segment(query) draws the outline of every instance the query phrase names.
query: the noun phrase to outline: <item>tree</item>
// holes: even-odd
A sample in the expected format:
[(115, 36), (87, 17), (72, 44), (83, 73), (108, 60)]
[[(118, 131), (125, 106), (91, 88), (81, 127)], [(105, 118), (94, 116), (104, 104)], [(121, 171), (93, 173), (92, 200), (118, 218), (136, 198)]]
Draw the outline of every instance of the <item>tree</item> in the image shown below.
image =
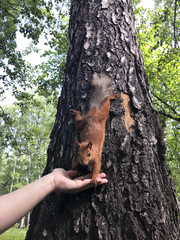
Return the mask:
[[(29, 72), (32, 73), (33, 67), (24, 60), (24, 55), (27, 55), (33, 51), (38, 52), (37, 44), (40, 42), (39, 38), (44, 39), (45, 44), (51, 47), (53, 49), (47, 54), (47, 52), (43, 55), (50, 55), (51, 68), (59, 67), (63, 68), (63, 63), (55, 63), (57, 58), (64, 59), (64, 47), (66, 50), (66, 35), (63, 31), (68, 22), (65, 19), (67, 14), (64, 9), (57, 17), (54, 13), (55, 9), (61, 8), (64, 4), (69, 5), (68, 1), (60, 0), (53, 1), (51, 0), (43, 1), (45, 0), (27, 0), (29, 1), (21, 0), (0, 0), (0, 29), (1, 33), (0, 38), (0, 65), (1, 69), (0, 76), (1, 81), (0, 92), (0, 98), (4, 98), (5, 90), (11, 88), (14, 96), (23, 90), (27, 90), (27, 87), (33, 89), (32, 85), (35, 85), (40, 88), (41, 93), (47, 93), (50, 89), (56, 92), (57, 89), (61, 83), (62, 75), (59, 70), (59, 77), (56, 73), (56, 80), (51, 86), (47, 76), (44, 84), (42, 84), (41, 78), (36, 81), (29, 77)], [(23, 52), (17, 51), (17, 32), (21, 36), (30, 40), (30, 46)], [(60, 41), (59, 48), (56, 46)], [(50, 71), (50, 67), (48, 67), (48, 74)], [(21, 87), (21, 91), (19, 90), (19, 86)], [(41, 68), (43, 69), (45, 63)]]
[[(153, 102), (155, 107), (159, 114), (160, 121), (164, 132), (164, 137), (167, 147), (167, 158), (171, 171), (171, 175), (176, 187), (176, 193), (178, 197), (180, 196), (179, 185), (179, 175), (180, 171), (179, 164), (179, 142), (180, 134), (179, 136), (180, 107), (179, 100), (180, 90), (178, 86), (180, 79), (179, 73), (180, 67), (180, 50), (174, 42), (174, 25), (176, 30), (180, 27), (179, 14), (178, 15), (179, 8), (175, 9), (178, 2), (163, 1), (160, 7), (153, 10), (141, 8), (135, 8), (135, 15), (137, 30), (137, 35), (141, 50), (144, 60), (146, 72), (148, 76), (148, 80), (150, 81), (151, 90), (153, 95)], [(176, 40), (179, 42), (178, 34)]]
[(49, 135), (53, 125), (55, 112), (55, 109), (52, 104), (48, 103), (48, 100), (41, 96), (37, 96), (32, 98), (23, 105), (19, 106), (15, 105), (8, 107), (4, 107), (4, 112), (1, 119), (0, 136), (1, 148), (0, 163), (0, 194), (4, 194), (21, 187), (39, 178), (43, 170), (44, 165), (46, 161), (46, 151), (49, 141)]
[[(155, 106), (159, 113), (167, 119), (168, 118), (172, 119), (176, 121), (180, 121), (179, 106), (178, 96), (180, 95), (178, 86), (179, 78), (179, 72), (180, 54), (179, 50), (174, 42), (173, 28), (174, 22), (172, 19), (174, 15), (174, 12), (172, 7), (167, 8), (159, 8), (153, 11), (147, 10), (140, 8), (137, 16), (144, 15), (139, 22), (137, 28), (139, 41), (142, 53), (145, 60), (145, 65), (146, 69), (153, 93)], [(177, 18), (176, 26), (180, 27), (180, 22)]]
[(89, 83), (94, 73), (107, 73), (115, 84), (120, 95), (120, 99), (112, 104), (110, 115), (106, 128), (106, 138), (103, 150), (102, 161), (102, 170), (107, 173), (109, 181), (108, 185), (86, 191), (74, 196), (55, 194), (50, 195), (40, 204), (34, 210), (31, 217), (31, 223), (26, 240), (45, 239), (148, 239), (178, 239), (178, 208), (173, 185), (169, 177), (169, 170), (166, 163), (165, 152), (165, 145), (163, 141), (162, 132), (156, 112), (153, 107), (149, 91), (149, 86), (145, 72), (142, 57), (140, 53), (136, 37), (131, 5), (129, 1), (120, 0), (116, 1), (79, 1), (73, 0), (71, 7), (71, 16), (69, 30), (69, 46), (66, 67), (65, 79), (61, 95), (59, 99), (57, 116), (51, 136), (51, 140), (48, 150), (48, 159), (44, 174), (49, 173), (53, 168), (60, 167), (70, 169), (76, 155), (75, 140), (75, 132), (72, 118), (68, 113), (69, 108), (80, 110), (84, 113), (87, 111)]
[[(0, 41), (0, 52), (1, 54), (0, 65), (2, 68), (1, 75), (2, 83), (7, 89), (10, 85), (15, 88), (16, 84), (18, 84), (23, 87), (27, 84), (26, 73), (26, 66), (24, 61), (20, 52), (16, 50), (17, 45), (16, 40), (16, 35), (17, 31), (21, 32), (24, 36), (24, 37), (31, 38), (36, 45), (40, 35), (44, 29), (45, 22), (52, 20), (50, 15), (48, 20), (48, 12), (52, 7), (51, 2), (47, 1), (47, 3), (43, 0), (32, 1), (30, 0), (26, 1), (14, 0), (0, 0), (0, 6), (1, 10), (0, 15), (0, 28), (1, 32)], [(1, 94), (4, 89), (1, 84)]]

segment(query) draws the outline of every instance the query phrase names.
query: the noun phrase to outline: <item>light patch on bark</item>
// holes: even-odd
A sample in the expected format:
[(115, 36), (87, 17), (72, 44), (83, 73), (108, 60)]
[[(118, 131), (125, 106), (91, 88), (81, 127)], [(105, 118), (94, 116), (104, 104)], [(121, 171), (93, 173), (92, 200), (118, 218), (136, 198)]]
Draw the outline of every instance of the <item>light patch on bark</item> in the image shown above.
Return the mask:
[(112, 53), (108, 52), (106, 53), (108, 58), (110, 59), (111, 58), (111, 54)]
[(129, 24), (130, 24), (130, 20), (128, 16), (126, 14), (125, 17), (125, 21)]
[(101, 32), (102, 31), (98, 30), (97, 35), (97, 40), (96, 45), (99, 46), (101, 42)]
[(121, 145), (123, 149), (124, 148), (128, 142), (129, 137), (130, 136), (126, 135), (123, 142), (122, 143)]
[(155, 136), (152, 136), (150, 139), (150, 141), (152, 145), (156, 145), (157, 144), (157, 140)]
[(121, 58), (121, 62), (124, 63), (126, 59), (124, 56), (122, 57)]
[(42, 234), (45, 238), (47, 235), (47, 230), (45, 228), (42, 233)]
[(162, 207), (161, 205), (161, 219), (162, 223), (164, 223), (165, 225), (166, 221), (166, 216), (167, 218), (166, 213), (166, 211), (163, 205), (162, 204), (161, 202)]
[(84, 49), (87, 50), (90, 46), (90, 44), (87, 40), (86, 43), (84, 45)]
[(141, 108), (141, 104), (137, 99), (134, 95), (132, 100), (135, 107), (140, 110)]
[(103, 9), (107, 9), (109, 6), (109, 1), (107, 0), (102, 0), (101, 3)]
[(117, 20), (114, 12), (112, 14), (112, 20), (114, 24), (117, 24)]
[(88, 39), (92, 37), (92, 26), (91, 25), (87, 23), (85, 26), (86, 28), (86, 38)]
[(108, 162), (107, 161), (106, 165), (108, 169), (112, 164), (112, 163), (109, 159)]
[(123, 117), (122, 115), (122, 119), (124, 123), (125, 127), (128, 132), (132, 132), (134, 131), (132, 127), (133, 126), (135, 126), (135, 122), (133, 118), (131, 116), (132, 110), (129, 104), (129, 101), (130, 99), (128, 95), (123, 93), (124, 92), (121, 92), (122, 106), (123, 107), (125, 112), (124, 115)]
[(79, 233), (80, 219), (79, 217), (76, 221), (76, 223), (74, 225), (74, 231), (77, 233)]

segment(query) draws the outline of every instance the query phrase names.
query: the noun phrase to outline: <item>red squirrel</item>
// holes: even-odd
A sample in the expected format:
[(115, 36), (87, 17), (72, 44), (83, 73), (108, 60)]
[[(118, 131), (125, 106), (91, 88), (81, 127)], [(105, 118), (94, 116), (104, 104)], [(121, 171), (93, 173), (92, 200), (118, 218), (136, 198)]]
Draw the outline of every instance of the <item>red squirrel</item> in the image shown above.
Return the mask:
[(84, 165), (90, 165), (92, 168), (92, 177), (91, 181), (96, 187), (97, 183), (97, 177), (101, 169), (101, 159), (102, 151), (105, 135), (105, 127), (106, 121), (108, 117), (110, 109), (110, 100), (118, 98), (117, 93), (113, 91), (112, 83), (110, 78), (105, 74), (94, 74), (94, 75), (91, 81), (91, 94), (89, 111), (86, 115), (82, 116), (80, 112), (72, 109), (70, 109), (70, 114), (75, 116), (75, 127), (80, 134), (81, 143), (77, 142), (78, 150), (75, 163), (73, 164), (72, 169), (75, 169), (79, 164)]

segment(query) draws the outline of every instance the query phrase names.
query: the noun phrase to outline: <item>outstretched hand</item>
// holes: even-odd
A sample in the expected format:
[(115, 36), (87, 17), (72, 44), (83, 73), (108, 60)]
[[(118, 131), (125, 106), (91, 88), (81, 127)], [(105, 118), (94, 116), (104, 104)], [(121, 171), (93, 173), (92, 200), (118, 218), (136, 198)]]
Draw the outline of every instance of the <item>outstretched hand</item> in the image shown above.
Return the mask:
[[(49, 194), (54, 191), (59, 192), (65, 193), (74, 194), (87, 189), (94, 186), (92, 182), (91, 183), (91, 178), (92, 174), (87, 175), (75, 178), (75, 177), (79, 173), (75, 170), (65, 171), (64, 169), (58, 168), (51, 173), (17, 190), (6, 195), (0, 196), (0, 207), (1, 211), (0, 218), (0, 233), (4, 231), (8, 228), (14, 224), (21, 218), (36, 205), (41, 201)], [(97, 186), (102, 184), (107, 183), (106, 174), (102, 173), (98, 175), (97, 182)]]
[[(85, 190), (95, 186), (94, 185), (91, 181), (92, 174), (88, 174), (84, 176), (82, 176), (75, 178), (77, 176), (78, 172), (79, 171), (73, 170), (65, 171), (65, 170), (61, 168), (57, 168), (51, 173), (53, 177), (54, 187), (55, 191), (58, 192), (73, 194), (77, 193), (84, 190)], [(98, 176), (97, 181), (97, 185), (99, 185), (107, 183), (109, 181), (105, 178), (106, 176), (106, 174), (104, 173), (100, 173)]]

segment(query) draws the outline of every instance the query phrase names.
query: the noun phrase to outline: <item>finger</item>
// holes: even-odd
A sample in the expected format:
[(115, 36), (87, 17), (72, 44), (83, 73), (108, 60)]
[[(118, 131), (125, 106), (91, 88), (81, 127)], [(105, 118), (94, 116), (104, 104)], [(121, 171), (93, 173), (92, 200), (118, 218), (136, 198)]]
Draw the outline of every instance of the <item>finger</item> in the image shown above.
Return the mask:
[[(75, 190), (74, 193), (78, 193), (78, 192), (86, 190), (90, 188), (95, 187), (95, 185), (91, 182), (91, 178), (89, 179), (85, 178), (87, 179), (82, 180), (81, 183), (81, 187)], [(108, 183), (108, 180), (106, 178), (102, 178), (100, 177), (107, 175), (105, 174), (98, 174), (101, 176), (97, 178), (97, 186)], [(77, 180), (78, 182), (80, 181), (78, 180)]]
[(98, 178), (105, 178), (106, 176), (106, 174), (104, 173), (99, 173), (97, 177)]
[(97, 178), (97, 184), (100, 185), (108, 183), (108, 179), (104, 178), (103, 179), (101, 178), (98, 180)]
[[(92, 173), (82, 176), (78, 177), (77, 180), (83, 180), (88, 179), (92, 177)], [(106, 176), (106, 174), (105, 173), (101, 173), (99, 174), (98, 174), (97, 178), (105, 178)]]
[(92, 175), (92, 173), (90, 173), (85, 175), (84, 175), (77, 178), (75, 179), (79, 180), (82, 180), (91, 179)]

